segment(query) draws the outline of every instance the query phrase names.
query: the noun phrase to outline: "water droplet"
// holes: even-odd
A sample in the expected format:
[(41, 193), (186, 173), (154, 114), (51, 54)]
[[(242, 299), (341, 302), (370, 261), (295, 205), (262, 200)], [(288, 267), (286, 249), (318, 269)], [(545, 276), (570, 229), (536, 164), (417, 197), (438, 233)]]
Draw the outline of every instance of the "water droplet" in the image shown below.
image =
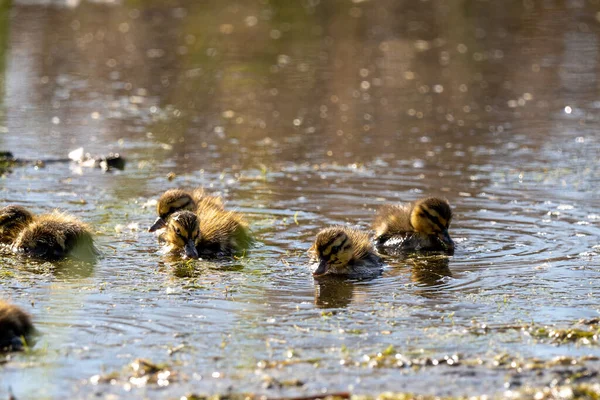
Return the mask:
[(255, 16), (249, 16), (245, 18), (245, 22), (248, 27), (252, 27), (258, 24), (258, 18)]

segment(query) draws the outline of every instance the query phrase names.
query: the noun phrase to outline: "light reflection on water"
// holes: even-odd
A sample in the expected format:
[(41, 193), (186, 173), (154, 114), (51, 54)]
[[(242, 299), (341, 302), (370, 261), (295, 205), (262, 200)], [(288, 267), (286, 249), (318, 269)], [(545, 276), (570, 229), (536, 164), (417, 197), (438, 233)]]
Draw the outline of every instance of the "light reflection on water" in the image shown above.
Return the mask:
[[(8, 392), (7, 381), (17, 397), (127, 395), (123, 385), (89, 384), (91, 376), (123, 371), (135, 357), (169, 362), (185, 376), (167, 388), (134, 388), (135, 396), (174, 397), (190, 392), (260, 391), (273, 396), (348, 390), (364, 393), (394, 390), (453, 395), (503, 392), (506, 370), (441, 367), (418, 370), (341, 365), (340, 359), (359, 361), (392, 345), (404, 355), (439, 357), (455, 354), (489, 361), (502, 352), (546, 359), (559, 355), (599, 354), (595, 346), (541, 344), (515, 330), (476, 336), (467, 330), (481, 324), (496, 326), (536, 323), (566, 327), (581, 318), (597, 317), (599, 212), (598, 126), (594, 85), (598, 73), (597, 46), (599, 28), (586, 4), (531, 10), (517, 3), (509, 7), (479, 1), (465, 14), (461, 7), (432, 2), (414, 6), (389, 1), (353, 3), (339, 1), (315, 6), (271, 4), (225, 6), (220, 3), (139, 6), (85, 2), (72, 9), (15, 3), (6, 22), (9, 45), (4, 51), (3, 147), (24, 158), (59, 157), (78, 145), (93, 153), (122, 152), (129, 162), (125, 170), (106, 174), (60, 165), (16, 168), (2, 180), (1, 203), (22, 203), (39, 213), (64, 208), (93, 225), (104, 256), (93, 266), (55, 266), (2, 257), (0, 287), (12, 301), (30, 310), (43, 334), (32, 355), (18, 355), (2, 369), (1, 396)], [(388, 258), (382, 277), (366, 281), (313, 281), (306, 253), (318, 229), (331, 224), (353, 224), (368, 229), (376, 208), (386, 202), (412, 201), (424, 195), (445, 195), (455, 209), (451, 233), (458, 247), (453, 257)], [(169, 262), (158, 255), (154, 237), (144, 231), (155, 215), (149, 201), (174, 186), (204, 186), (226, 198), (229, 206), (247, 214), (259, 243), (246, 259), (188, 265)], [(299, 378), (304, 386), (266, 390), (260, 381), (265, 374), (281, 379)], [(541, 387), (555, 378), (551, 372), (541, 376), (525, 375), (522, 382)], [(289, 365), (261, 371), (257, 362), (293, 360)]]

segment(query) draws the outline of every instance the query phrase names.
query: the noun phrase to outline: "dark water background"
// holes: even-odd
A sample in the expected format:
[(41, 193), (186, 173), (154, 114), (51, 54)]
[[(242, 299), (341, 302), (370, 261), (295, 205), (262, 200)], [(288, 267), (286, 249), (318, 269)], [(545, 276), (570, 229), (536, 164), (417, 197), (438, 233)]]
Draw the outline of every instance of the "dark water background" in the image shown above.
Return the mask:
[[(600, 372), (598, 360), (580, 361), (572, 368), (553, 361), (558, 357), (600, 356), (598, 341), (562, 343), (528, 335), (519, 326), (573, 327), (578, 320), (599, 317), (600, 271), (600, 81), (600, 1), (367, 0), (155, 1), (69, 1), (4, 2), (0, 16), (1, 148), (23, 158), (64, 157), (69, 150), (82, 146), (91, 153), (119, 152), (129, 160), (125, 170), (109, 173), (63, 164), (17, 167), (1, 179), (0, 204), (20, 203), (39, 213), (61, 208), (92, 224), (104, 257), (94, 266), (40, 264), (4, 256), (0, 257), (0, 296), (29, 310), (43, 334), (31, 353), (17, 355), (0, 367), (0, 397), (12, 392), (19, 398), (120, 397), (176, 398), (186, 393), (261, 393), (275, 397), (346, 391), (373, 395), (387, 390), (442, 395), (502, 395), (505, 391), (567, 383), (564, 371), (582, 368), (591, 376)], [(368, 229), (376, 208), (383, 203), (412, 201), (427, 194), (447, 197), (456, 212), (451, 233), (458, 246), (454, 257), (391, 260), (381, 279), (359, 282), (314, 282), (305, 254), (318, 229), (333, 224), (352, 224)], [(168, 263), (158, 254), (154, 236), (144, 231), (154, 218), (154, 201), (166, 188), (204, 186), (226, 198), (228, 206), (245, 213), (260, 244), (246, 259), (185, 265)], [(129, 380), (131, 361), (141, 357), (169, 365), (175, 377), (155, 384)], [(373, 366), (372, 359), (392, 345), (399, 359), (422, 360), (423, 367)], [(533, 360), (548, 364), (539, 371), (518, 367)], [(450, 366), (443, 358), (461, 359)]]

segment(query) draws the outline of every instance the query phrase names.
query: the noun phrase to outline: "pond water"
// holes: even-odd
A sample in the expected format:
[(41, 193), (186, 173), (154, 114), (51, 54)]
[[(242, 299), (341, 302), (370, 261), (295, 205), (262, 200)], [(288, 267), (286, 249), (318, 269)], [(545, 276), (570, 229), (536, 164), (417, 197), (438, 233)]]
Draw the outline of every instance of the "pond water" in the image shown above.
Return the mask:
[[(125, 170), (108, 172), (64, 163), (15, 167), (3, 174), (0, 204), (20, 203), (39, 213), (61, 208), (93, 225), (103, 257), (94, 265), (38, 263), (5, 255), (0, 256), (0, 296), (28, 310), (42, 334), (31, 351), (14, 355), (0, 366), (0, 397), (35, 398), (178, 398), (186, 394), (262, 394), (273, 398), (347, 392), (370, 395), (388, 391), (448, 396), (513, 394), (550, 387), (590, 383), (600, 374), (598, 331), (600, 280), (600, 116), (600, 2), (591, 0), (541, 1), (376, 1), (262, 0), (242, 2), (24, 0), (2, 5), (0, 30), (2, 91), (0, 147), (23, 159), (58, 158), (81, 146), (93, 154), (121, 153), (128, 161)], [(314, 281), (306, 252), (319, 229), (336, 223), (368, 228), (380, 204), (413, 201), (428, 194), (448, 198), (455, 215), (450, 232), (458, 247), (453, 256), (390, 258), (382, 277), (367, 281)], [(224, 197), (228, 206), (245, 214), (259, 243), (244, 259), (175, 263), (158, 255), (155, 237), (145, 231), (155, 218), (154, 202), (166, 188), (200, 186)], [(167, 367), (147, 381), (137, 377), (131, 363), (140, 357)], [(578, 339), (576, 332), (596, 331), (596, 335)]]

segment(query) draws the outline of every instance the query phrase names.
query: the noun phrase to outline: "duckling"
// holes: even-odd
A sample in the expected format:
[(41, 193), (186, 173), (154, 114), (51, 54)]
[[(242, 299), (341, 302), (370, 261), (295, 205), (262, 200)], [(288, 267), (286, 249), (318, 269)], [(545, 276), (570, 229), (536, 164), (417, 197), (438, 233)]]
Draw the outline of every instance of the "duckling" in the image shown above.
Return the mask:
[(21, 350), (23, 347), (23, 339), (27, 340), (31, 335), (35, 333), (35, 329), (28, 314), (20, 308), (0, 300), (0, 350)]
[(166, 251), (173, 253), (179, 253), (183, 250), (184, 258), (197, 258), (201, 256), (227, 256), (237, 254), (248, 248), (253, 243), (247, 224), (238, 213), (223, 210), (213, 207), (207, 207), (197, 214), (186, 210), (174, 212), (168, 219), (165, 232), (160, 237), (166, 244)]
[(32, 213), (22, 206), (14, 205), (10, 205), (0, 209), (0, 244), (11, 244), (25, 227), (33, 221), (34, 217)]
[(55, 261), (70, 256), (86, 260), (93, 259), (98, 253), (94, 246), (91, 232), (88, 227), (77, 219), (66, 214), (57, 212), (39, 216), (35, 216), (23, 207), (11, 205), (0, 209), (0, 229), (2, 242), (10, 245), (14, 252), (50, 261)]
[(199, 220), (196, 214), (190, 211), (184, 210), (173, 213), (167, 221), (166, 230), (158, 239), (166, 243), (166, 251), (172, 253), (179, 253), (183, 250), (184, 258), (189, 258), (198, 259), (199, 255), (196, 247), (201, 238)]
[(224, 206), (222, 198), (205, 194), (204, 189), (196, 188), (191, 193), (180, 189), (175, 189), (167, 190), (159, 199), (157, 206), (157, 211), (158, 217), (152, 226), (147, 231), (154, 232), (166, 226), (166, 222), (169, 216), (175, 212), (183, 210), (187, 210), (196, 212), (200, 212), (206, 209), (213, 208), (219, 210), (224, 211)]
[(314, 243), (309, 251), (313, 259), (319, 263), (313, 274), (314, 277), (320, 277), (326, 275), (341, 275), (351, 277), (372, 277), (380, 274), (382, 270), (383, 262), (376, 253), (370, 240), (368, 234), (359, 230), (341, 226), (336, 226), (322, 229), (318, 234)]
[(417, 201), (413, 204), (399, 205), (385, 205), (378, 210), (373, 226), (376, 232), (375, 241), (379, 250), (392, 253), (400, 251), (442, 251), (452, 254), (454, 250), (454, 243), (449, 235), (448, 230), (452, 217), (452, 211), (447, 200), (433, 197), (429, 197)]

